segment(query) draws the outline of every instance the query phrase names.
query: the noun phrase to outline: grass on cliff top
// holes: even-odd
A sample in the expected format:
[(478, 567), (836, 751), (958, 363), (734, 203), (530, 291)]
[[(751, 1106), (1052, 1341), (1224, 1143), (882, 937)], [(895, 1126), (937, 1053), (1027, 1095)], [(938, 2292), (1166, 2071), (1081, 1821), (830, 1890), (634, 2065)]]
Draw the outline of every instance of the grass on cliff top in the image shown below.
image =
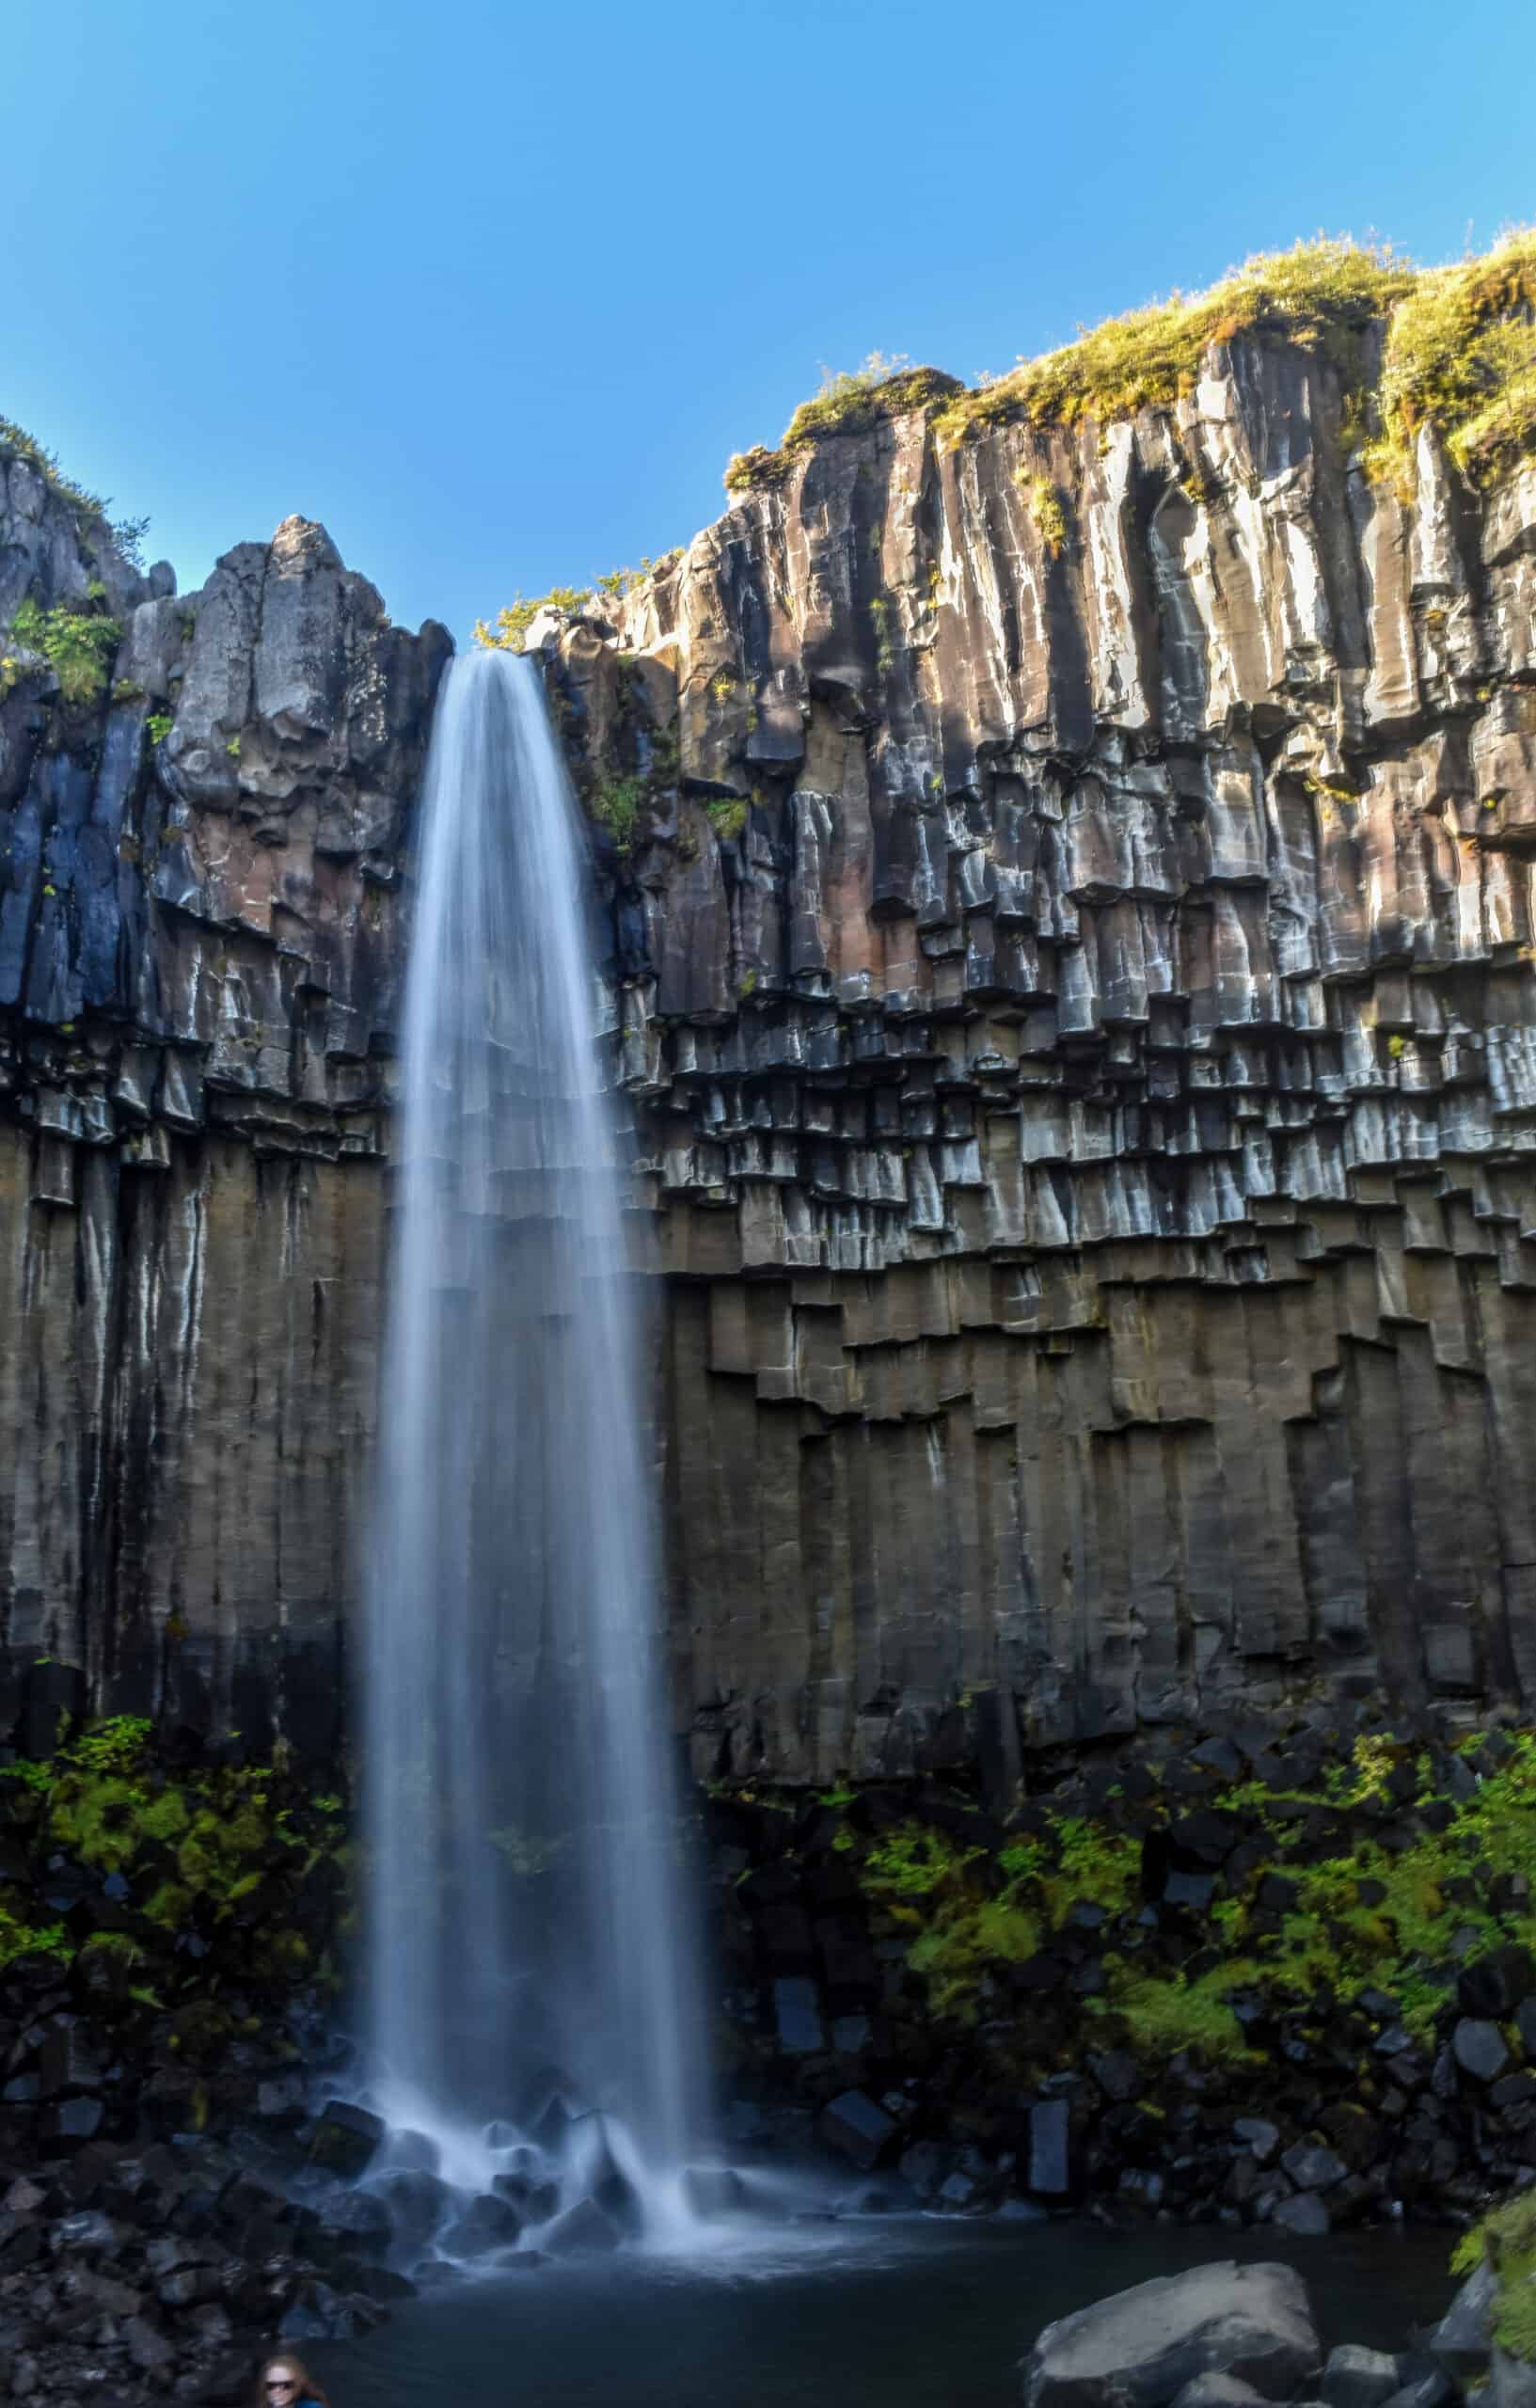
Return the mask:
[(55, 454), (15, 422), (0, 415), (0, 456), (8, 453), (27, 463), (72, 515), (78, 532), (88, 547), (92, 541), (109, 540), (127, 563), (142, 571), (144, 540), (150, 525), (149, 517), (111, 519), (109, 499), (90, 492), (62, 472)]
[(1536, 451), (1536, 228), (1508, 232), (1487, 254), (1417, 276), (1392, 316), (1379, 400), (1382, 432), (1369, 463), (1411, 491), (1413, 448), (1420, 425), (1436, 424), (1458, 468), (1470, 484), (1486, 487)]
[(879, 420), (963, 395), (961, 381), (931, 367), (912, 367), (904, 356), (889, 356), (875, 351), (856, 372), (824, 372), (818, 394), (796, 408), (777, 452), (759, 445), (733, 457), (723, 478), (728, 491), (741, 491), (784, 481), (797, 454), (828, 435), (859, 432)]
[(1171, 404), (1194, 391), (1208, 348), (1245, 333), (1270, 332), (1333, 358), (1362, 425), (1366, 356), (1361, 338), (1373, 322), (1388, 321), (1385, 372), (1375, 399), (1381, 428), (1367, 451), (1367, 467), (1401, 484), (1411, 469), (1413, 440), (1426, 420), (1437, 424), (1462, 474), (1484, 486), (1536, 451), (1536, 230), (1505, 234), (1487, 254), (1423, 272), (1389, 247), (1325, 237), (1252, 258), (1203, 293), (1174, 295), (1105, 322), (1070, 342), (968, 390), (938, 373), (873, 356), (861, 372), (825, 380), (821, 393), (796, 411), (779, 452), (758, 447), (731, 460), (724, 481), (733, 493), (774, 485), (789, 475), (797, 454), (825, 433), (849, 430), (933, 403), (935, 436), (948, 449), (1005, 423), (1071, 427), (1088, 417), (1102, 424)]

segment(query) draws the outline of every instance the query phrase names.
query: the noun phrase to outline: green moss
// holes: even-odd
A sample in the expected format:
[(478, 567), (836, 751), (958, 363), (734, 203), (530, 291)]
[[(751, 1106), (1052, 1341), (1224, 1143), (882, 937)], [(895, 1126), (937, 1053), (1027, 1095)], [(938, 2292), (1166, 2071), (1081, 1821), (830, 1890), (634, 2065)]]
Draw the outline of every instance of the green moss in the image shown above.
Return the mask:
[(724, 841), (738, 840), (747, 827), (749, 805), (744, 800), (714, 799), (705, 804), (706, 814), (718, 837)]
[(1224, 1964), (1193, 1980), (1184, 1974), (1159, 1976), (1139, 1973), (1127, 1965), (1111, 1965), (1108, 2009), (1124, 2022), (1129, 2041), (1137, 2053), (1155, 2058), (1187, 2049), (1213, 2063), (1252, 2062), (1257, 2054), (1247, 2045), (1241, 2023), (1230, 2004), (1231, 1993), (1251, 1984), (1256, 1970), (1241, 1960)]
[(1493, 2210), (1461, 2238), (1451, 2256), (1452, 2272), (1468, 2274), (1487, 2261), (1496, 2277), (1492, 2329), (1500, 2347), (1525, 2362), (1536, 2361), (1536, 2192), (1528, 2190)]
[(122, 633), (118, 622), (98, 610), (80, 612), (58, 610), (43, 610), (30, 595), (16, 609), (10, 630), (20, 646), (44, 655), (54, 669), (65, 702), (83, 706), (98, 702), (106, 690), (110, 667)]
[(1062, 1817), (1053, 1830), (1059, 1870), (1043, 1880), (1047, 1898), (1059, 1919), (1080, 1899), (1098, 1906), (1112, 1915), (1125, 1909), (1139, 1892), (1141, 1854), (1140, 1842), (1082, 1817)]
[(1037, 1919), (1009, 1896), (974, 1901), (958, 1901), (912, 1943), (907, 1957), (909, 1969), (926, 1982), (929, 2007), (937, 2014), (969, 2021), (977, 2011), (977, 1986), (992, 1967), (1008, 1962), (1022, 1962), (1038, 1952), (1041, 1932)]
[(166, 713), (151, 713), (146, 718), (145, 726), (150, 743), (157, 747), (164, 742), (173, 724), (172, 715)]
[(891, 1831), (869, 1848), (861, 1870), (863, 1886), (873, 1896), (891, 1902), (905, 1902), (930, 1896), (984, 1852), (977, 1848), (961, 1852), (942, 1834), (924, 1825), (909, 1823)]
[(54, 1956), (67, 1964), (75, 1953), (61, 1921), (42, 1925), (32, 1925), (0, 1906), (0, 1968), (28, 1955), (42, 1954)]

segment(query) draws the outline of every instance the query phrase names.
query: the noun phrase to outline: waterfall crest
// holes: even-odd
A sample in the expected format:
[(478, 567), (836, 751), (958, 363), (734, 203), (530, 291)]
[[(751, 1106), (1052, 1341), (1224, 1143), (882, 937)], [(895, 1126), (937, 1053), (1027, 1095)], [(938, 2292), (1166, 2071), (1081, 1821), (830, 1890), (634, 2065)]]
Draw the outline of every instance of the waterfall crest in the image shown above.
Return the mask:
[(599, 1080), (584, 837), (533, 664), (497, 651), (456, 660), (439, 695), (423, 797), (418, 899), (406, 993), (378, 1496), (365, 1665), (371, 2039), (387, 2120), (433, 2134), (450, 2177), (483, 2189), (499, 2155), (552, 2175), (562, 2204), (622, 2163), (625, 2189), (652, 2227), (677, 2210), (681, 2170), (700, 2130), (701, 2026), (677, 1862), (679, 1826), (667, 1745), (650, 1487), (641, 1457), (640, 1309), (626, 1262), (613, 1107)]

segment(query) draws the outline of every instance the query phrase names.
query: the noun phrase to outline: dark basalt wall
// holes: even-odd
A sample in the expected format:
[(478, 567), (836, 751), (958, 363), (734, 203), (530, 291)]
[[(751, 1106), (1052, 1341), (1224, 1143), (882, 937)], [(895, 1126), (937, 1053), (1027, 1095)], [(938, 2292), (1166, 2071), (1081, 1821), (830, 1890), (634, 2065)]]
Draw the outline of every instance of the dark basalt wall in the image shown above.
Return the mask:
[[(634, 1109), (636, 1249), (668, 1299), (657, 1394), (679, 1703), (701, 1770), (888, 1771), (1344, 1691), (1528, 1704), (1535, 1679), (1532, 856), (1536, 854), (1536, 468), (1478, 498), (1423, 433), (1412, 501), (1366, 481), (1346, 446), (1337, 374), (1319, 354), (1245, 339), (1213, 348), (1188, 400), (1101, 431), (1004, 427), (944, 453), (924, 411), (816, 443), (603, 620), (549, 615), (531, 628), (594, 819), (616, 1073)], [(356, 1585), (373, 1402), (390, 1037), (403, 952), (409, 812), (444, 639), (396, 632), (318, 529), (297, 522), (228, 557), (200, 596), (141, 603), (114, 672), (143, 697), (71, 715), (39, 665), (4, 701), (6, 1125), (0, 1139), (9, 1344), (0, 1372), (0, 1593), (15, 1655), (84, 1648), (100, 1681), (190, 1687), (197, 1712), (231, 1711), (237, 1679), (286, 1680), (289, 1714), (330, 1698)], [(8, 542), (55, 507), (24, 463), (8, 465)]]

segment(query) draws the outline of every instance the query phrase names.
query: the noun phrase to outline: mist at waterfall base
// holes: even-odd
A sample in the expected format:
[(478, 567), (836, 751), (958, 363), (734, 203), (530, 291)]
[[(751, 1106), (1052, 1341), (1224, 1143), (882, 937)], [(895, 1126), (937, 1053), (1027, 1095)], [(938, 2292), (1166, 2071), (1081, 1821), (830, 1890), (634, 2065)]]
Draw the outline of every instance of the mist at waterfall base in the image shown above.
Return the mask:
[(689, 2173), (705, 2136), (702, 2023), (664, 1718), (651, 1509), (637, 1403), (641, 1328), (626, 1262), (614, 1108), (601, 1083), (585, 840), (532, 662), (484, 651), (454, 662), (438, 699), (422, 802), (419, 886), (405, 1000), (379, 1479), (365, 1663), (368, 2099), (392, 2129), (374, 2178), (431, 2255), (538, 2242), (571, 2213), (603, 2240), (591, 2200), (627, 2239), (676, 2245), (697, 2238), (701, 2176)]

